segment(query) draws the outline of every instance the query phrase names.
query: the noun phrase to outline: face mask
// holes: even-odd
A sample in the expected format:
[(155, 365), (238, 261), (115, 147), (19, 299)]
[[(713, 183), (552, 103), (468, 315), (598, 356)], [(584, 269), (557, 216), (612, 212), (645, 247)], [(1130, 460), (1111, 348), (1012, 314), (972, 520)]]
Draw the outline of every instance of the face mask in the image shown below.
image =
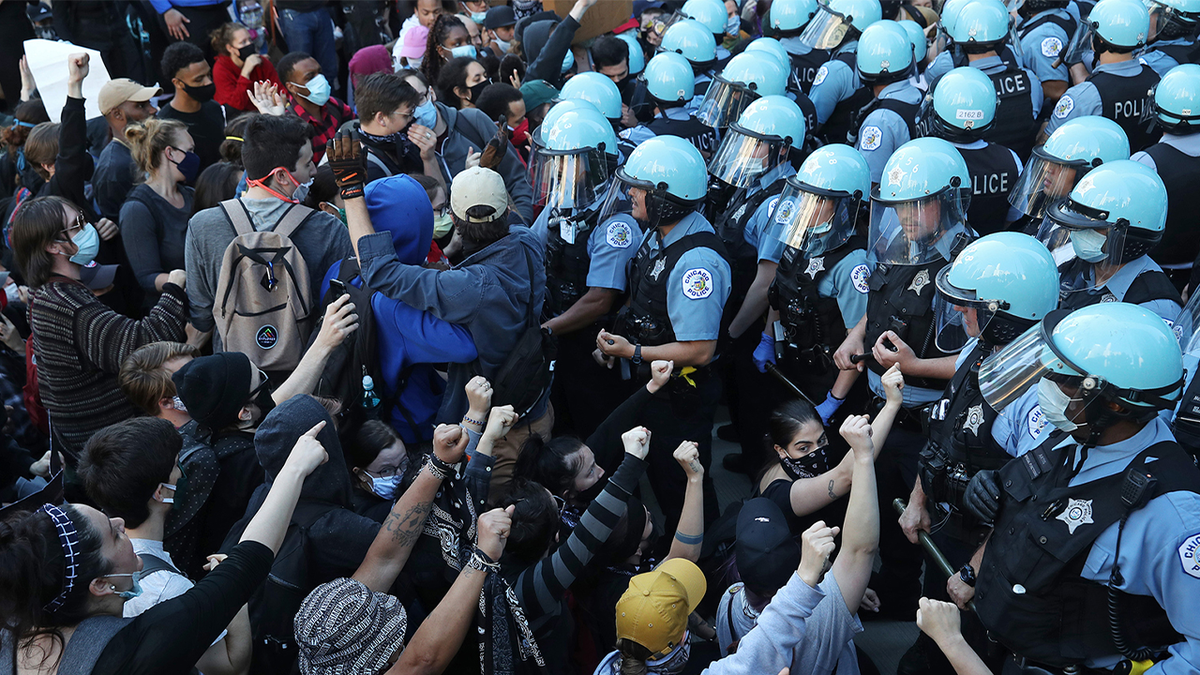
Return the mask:
[(453, 221), (451, 216), (448, 212), (440, 215), (435, 218), (433, 236), (434, 239), (440, 239), (450, 232), (453, 226)]
[(172, 399), (172, 403), (175, 410), (186, 413), (187, 409), (181, 398), (176, 394)]
[(165, 483), (160, 483), (159, 486), (168, 489), (172, 491), (172, 497), (166, 498), (165, 496), (162, 500), (162, 503), (167, 504), (174, 504), (175, 502), (174, 496), (177, 492), (177, 486), (173, 484)]
[(330, 84), (323, 74), (319, 74), (303, 86), (309, 91), (308, 95), (300, 95), (304, 98), (315, 105), (322, 106), (329, 100), (331, 92)]
[(1083, 229), (1081, 230), (1072, 230), (1070, 235), (1071, 243), (1077, 257), (1087, 262), (1096, 263), (1107, 257), (1103, 250), (1107, 237), (1103, 232), (1093, 229)]
[(657, 660), (653, 659), (646, 661), (647, 670), (656, 675), (677, 675), (684, 670), (690, 658), (690, 643), (686, 631), (680, 644), (665, 656)]
[(483, 25), (485, 21), (486, 17), (486, 12), (475, 12), (471, 14), (471, 18), (476, 24)]
[[(309, 180), (303, 183), (298, 183), (296, 189), (293, 193), (292, 198), (298, 203), (304, 202), (308, 195), (315, 178), (310, 178)], [(291, 180), (295, 181), (294, 176)]]
[(178, 162), (172, 161), (184, 177), (186, 183), (190, 184), (194, 183), (198, 175), (201, 161), (198, 155), (191, 151), (186, 151), (183, 159)]
[(371, 487), (371, 492), (382, 499), (390, 501), (395, 497), (398, 488), (401, 482), (402, 476), (396, 475), (389, 477), (375, 477), (364, 471), (364, 474), (367, 478)]
[(424, 57), (406, 57), (407, 66), (412, 69), (416, 70), (420, 68)]
[[(299, 183), (292, 174), (291, 171), (284, 169), (289, 179), (296, 187), (291, 197), (286, 196), (267, 185), (266, 182), (274, 172), (274, 170), (261, 180), (251, 179), (247, 179), (247, 185), (254, 187), (259, 187), (282, 201), (286, 201), (292, 203), (301, 203), (307, 196), (310, 188), (313, 183), (314, 179), (311, 178), (304, 183)], [(275, 167), (278, 169), (283, 167)]]
[(92, 262), (99, 251), (100, 243), (100, 238), (98, 232), (92, 224), (88, 223), (83, 229), (71, 238), (71, 242), (78, 247), (77, 252), (68, 258), (72, 262), (82, 266), (86, 266)]
[(469, 88), (470, 94), (470, 101), (473, 103), (477, 101), (484, 88), (485, 88), (492, 83), (486, 79)]
[(500, 40), (493, 31), (493, 41), (500, 49), (504, 53), (508, 53), (511, 45), (511, 41)]
[(828, 446), (826, 445), (798, 459), (794, 459), (785, 455), (781, 457), (781, 464), (788, 475), (792, 480), (815, 477), (830, 470), (828, 455)]
[(523, 119), (521, 123), (516, 126), (513, 130), (512, 137), (512, 142), (519, 145), (524, 143), (528, 137), (529, 124), (528, 119)]
[(416, 108), (413, 112), (413, 123), (432, 129), (436, 126), (437, 116), (436, 108), (433, 101), (427, 101)]
[(252, 43), (250, 43), (238, 50), (238, 56), (240, 60), (244, 61), (256, 52), (255, 45)]
[(725, 33), (730, 36), (736, 37), (740, 31), (740, 21), (738, 16), (734, 15), (729, 18), (725, 27)]
[(129, 574), (114, 574), (106, 575), (110, 578), (117, 577), (130, 577), (132, 581), (132, 585), (130, 589), (126, 591), (121, 591), (116, 593), (117, 596), (125, 600), (130, 600), (142, 595), (142, 588), (139, 581), (141, 572), (139, 571)]
[(189, 97), (198, 102), (203, 103), (212, 100), (215, 95), (216, 91), (215, 83), (211, 83), (201, 86), (192, 86), (183, 84), (183, 88)]
[(1055, 427), (1066, 432), (1071, 432), (1078, 429), (1078, 425), (1066, 416), (1067, 407), (1073, 399), (1059, 388), (1056, 384), (1043, 377), (1038, 383), (1038, 397), (1039, 405), (1046, 420)]
[(451, 58), (468, 57), (475, 58), (477, 55), (476, 48), (472, 45), (469, 44), (465, 45), (461, 45), (448, 50), (450, 52)]
[(575, 63), (574, 53), (568, 50), (565, 58), (562, 65), (561, 73), (564, 74), (571, 70)]

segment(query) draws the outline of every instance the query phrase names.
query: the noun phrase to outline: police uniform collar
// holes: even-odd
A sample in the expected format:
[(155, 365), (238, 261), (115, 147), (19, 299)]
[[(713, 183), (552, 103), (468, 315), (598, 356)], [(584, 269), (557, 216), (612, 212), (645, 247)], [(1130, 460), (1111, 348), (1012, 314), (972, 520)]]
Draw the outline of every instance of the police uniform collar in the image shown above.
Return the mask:
[(988, 148), (988, 143), (982, 139), (978, 139), (967, 143), (958, 143), (951, 141), (951, 145), (958, 149), (973, 150)]
[(906, 79), (887, 84), (880, 92), (879, 98), (901, 99), (905, 98), (897, 95), (910, 90), (916, 91), (914, 87)]
[(711, 225), (697, 212), (691, 212), (678, 222), (664, 238), (659, 237), (658, 246), (664, 248), (672, 244), (686, 236), (697, 232), (706, 231), (712, 231)]
[(856, 51), (858, 43), (856, 39), (849, 42), (836, 49), (834, 53), (835, 56), (839, 54), (852, 51)]
[[(1083, 465), (1075, 476), (1071, 479), (1070, 484), (1075, 485), (1093, 481), (1124, 472), (1132, 460), (1144, 449), (1164, 441), (1175, 441), (1168, 425), (1160, 417), (1156, 416), (1140, 430), (1128, 439), (1107, 445), (1100, 445), (1090, 448)], [(1068, 435), (1060, 445), (1077, 442)]]
[(1102, 72), (1120, 76), (1131, 76), (1136, 75), (1142, 72), (1142, 64), (1136, 58), (1125, 61), (1105, 64), (1100, 64), (1092, 71), (1092, 75)]
[(799, 56), (803, 56), (811, 52), (812, 48), (800, 40), (799, 36), (793, 36), (779, 39), (780, 43), (788, 53)]
[(1001, 57), (997, 56), (990, 56), (970, 62), (969, 65), (988, 74), (990, 68), (998, 71), (1006, 68), (1006, 64)]
[(794, 173), (795, 171), (789, 162), (785, 160), (784, 162), (763, 174), (753, 186), (753, 188), (749, 193), (751, 195), (759, 190), (766, 188), (779, 179)]
[(1173, 148), (1191, 157), (1200, 157), (1200, 133), (1181, 135), (1164, 133), (1160, 142)]
[[(1119, 298), (1123, 298), (1134, 280), (1144, 272), (1159, 268), (1146, 254), (1126, 263), (1099, 288)], [(1096, 279), (1094, 265), (1088, 272), (1090, 281), (1094, 284)]]
[(663, 110), (664, 116), (668, 119), (680, 121), (689, 120), (692, 116), (692, 112), (685, 107), (687, 106), (675, 106)]

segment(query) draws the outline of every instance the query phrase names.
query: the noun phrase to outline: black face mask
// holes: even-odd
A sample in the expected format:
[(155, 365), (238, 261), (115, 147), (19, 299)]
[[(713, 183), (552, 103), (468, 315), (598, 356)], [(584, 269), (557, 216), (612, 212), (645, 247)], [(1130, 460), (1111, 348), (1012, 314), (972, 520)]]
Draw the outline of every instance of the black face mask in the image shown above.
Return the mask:
[(828, 445), (825, 445), (799, 459), (793, 459), (785, 455), (781, 457), (781, 465), (791, 480), (798, 480), (804, 478), (812, 478), (829, 471), (830, 467), (828, 455)]
[(247, 405), (253, 403), (258, 407), (261, 413), (261, 417), (256, 420), (256, 424), (260, 422), (277, 406), (271, 394), (269, 387), (269, 382), (264, 374), (264, 376), (258, 388), (251, 392), (247, 400)]
[(190, 98), (200, 103), (208, 102), (214, 98), (216, 89), (214, 83), (210, 83), (206, 85), (195, 87), (185, 84), (182, 85), (184, 90)]
[(492, 83), (486, 79), (469, 88), (470, 94), (470, 100), (473, 104), (477, 101), (484, 88), (485, 88)]
[(239, 59), (244, 62), (247, 58), (256, 52), (255, 45), (252, 43), (250, 43), (239, 49), (238, 54)]

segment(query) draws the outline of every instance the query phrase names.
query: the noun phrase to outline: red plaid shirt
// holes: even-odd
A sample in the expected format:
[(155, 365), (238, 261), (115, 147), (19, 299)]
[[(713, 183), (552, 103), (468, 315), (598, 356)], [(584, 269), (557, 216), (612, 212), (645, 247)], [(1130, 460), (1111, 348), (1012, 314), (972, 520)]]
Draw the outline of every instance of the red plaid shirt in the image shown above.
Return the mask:
[(319, 163), (324, 154), (327, 141), (333, 138), (342, 124), (354, 118), (354, 114), (349, 106), (332, 95), (329, 100), (321, 109), (322, 116), (320, 120), (311, 115), (293, 98), (293, 111), (303, 120), (313, 127), (312, 145), (314, 163)]

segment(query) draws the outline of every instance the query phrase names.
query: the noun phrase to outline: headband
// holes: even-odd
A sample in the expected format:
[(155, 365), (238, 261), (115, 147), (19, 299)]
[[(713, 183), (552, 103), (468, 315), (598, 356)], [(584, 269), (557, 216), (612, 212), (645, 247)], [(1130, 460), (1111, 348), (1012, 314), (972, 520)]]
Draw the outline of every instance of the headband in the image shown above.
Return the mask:
[(227, 136), (226, 135), (225, 140), (231, 140), (239, 142), (244, 142), (244, 139), (240, 137), (232, 136)]
[(29, 128), (33, 128), (37, 126), (35, 123), (27, 122), (19, 120), (14, 120), (14, 126), (24, 127)]
[(79, 537), (74, 524), (70, 517), (60, 507), (47, 503), (34, 513), (46, 513), (53, 521), (66, 564), (63, 583), (63, 588), (60, 594), (44, 606), (45, 611), (52, 613), (61, 607), (74, 587), (77, 576), (78, 565), (76, 559), (79, 547)]

